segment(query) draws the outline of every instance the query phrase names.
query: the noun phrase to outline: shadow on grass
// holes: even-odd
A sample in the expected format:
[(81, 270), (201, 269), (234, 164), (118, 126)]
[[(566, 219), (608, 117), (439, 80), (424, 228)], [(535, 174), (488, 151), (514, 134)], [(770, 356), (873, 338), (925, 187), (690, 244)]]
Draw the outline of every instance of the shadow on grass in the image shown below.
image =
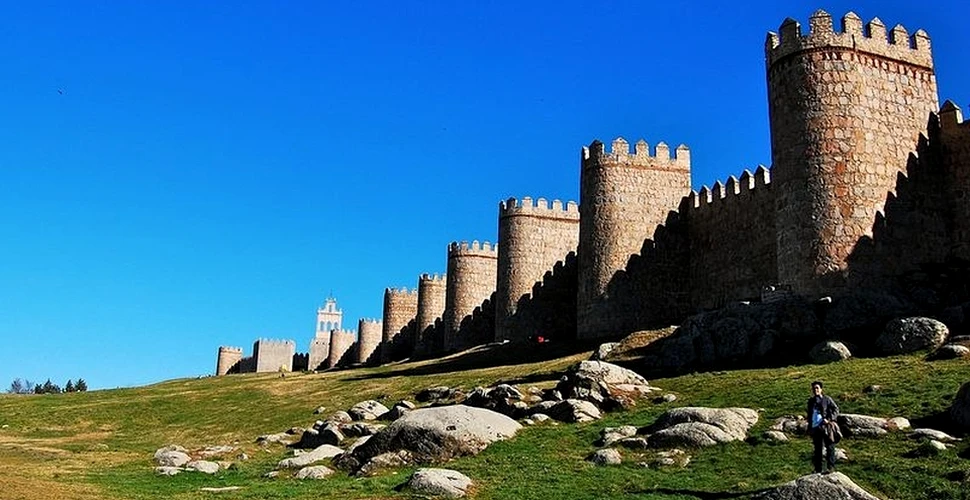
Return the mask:
[(764, 489), (741, 492), (709, 492), (696, 490), (669, 488), (654, 488), (638, 491), (633, 493), (640, 493), (644, 494), (649, 493), (668, 495), (691, 496), (703, 500), (715, 500), (737, 498), (748, 498), (757, 494), (769, 491), (769, 489)]
[[(590, 343), (569, 342), (537, 344), (523, 342), (477, 347), (438, 362), (404, 369), (362, 374), (345, 379), (351, 381), (377, 379), (404, 376), (431, 375), (512, 365), (527, 364), (554, 360), (591, 350), (596, 347)], [(548, 376), (543, 377), (542, 373), (524, 377), (514, 383), (526, 383), (532, 381), (549, 380)]]
[(911, 420), (912, 429), (926, 428), (939, 430), (955, 436), (962, 436), (966, 434), (966, 430), (954, 422), (951, 418), (948, 411), (943, 411)]

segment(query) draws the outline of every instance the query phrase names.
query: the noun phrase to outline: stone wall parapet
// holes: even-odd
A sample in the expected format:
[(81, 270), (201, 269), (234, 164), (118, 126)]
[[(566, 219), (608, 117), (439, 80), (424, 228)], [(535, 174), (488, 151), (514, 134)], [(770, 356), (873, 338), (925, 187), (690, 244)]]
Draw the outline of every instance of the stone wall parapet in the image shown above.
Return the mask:
[(579, 220), (579, 208), (577, 203), (573, 201), (567, 201), (565, 206), (561, 200), (557, 199), (552, 200), (551, 205), (546, 198), (541, 197), (533, 201), (531, 197), (526, 196), (519, 199), (513, 197), (499, 202), (499, 217), (501, 218), (520, 215), (542, 217), (567, 220)]
[(618, 137), (612, 141), (610, 152), (606, 150), (605, 144), (599, 140), (595, 140), (588, 146), (583, 147), (581, 151), (582, 168), (601, 168), (615, 166), (654, 168), (668, 170), (690, 170), (690, 149), (682, 143), (674, 149), (672, 156), (669, 146), (664, 142), (658, 142), (652, 155), (648, 143), (642, 139), (636, 142), (631, 152), (628, 142), (622, 137)]
[(748, 195), (760, 187), (769, 187), (771, 182), (769, 169), (760, 164), (753, 175), (750, 170), (745, 169), (739, 178), (729, 176), (726, 182), (716, 181), (710, 188), (705, 185), (698, 191), (691, 191), (688, 197), (688, 207), (699, 209), (717, 208), (720, 202), (730, 202), (734, 199)]
[(766, 38), (765, 49), (769, 67), (790, 55), (804, 51), (842, 49), (857, 53), (864, 53), (887, 59), (896, 60), (928, 69), (933, 67), (931, 53), (930, 38), (924, 30), (918, 30), (910, 36), (905, 27), (898, 24), (889, 31), (879, 18), (874, 18), (863, 26), (862, 20), (857, 14), (850, 12), (843, 16), (841, 31), (836, 31), (833, 27), (832, 16), (823, 10), (818, 10), (810, 17), (808, 34), (803, 34), (799, 22), (791, 18), (786, 19), (780, 27), (778, 32), (769, 32)]
[(469, 241), (453, 242), (448, 245), (448, 258), (463, 256), (476, 256), (490, 258), (497, 258), (498, 245), (493, 245), (487, 240), (481, 243), (477, 240)]

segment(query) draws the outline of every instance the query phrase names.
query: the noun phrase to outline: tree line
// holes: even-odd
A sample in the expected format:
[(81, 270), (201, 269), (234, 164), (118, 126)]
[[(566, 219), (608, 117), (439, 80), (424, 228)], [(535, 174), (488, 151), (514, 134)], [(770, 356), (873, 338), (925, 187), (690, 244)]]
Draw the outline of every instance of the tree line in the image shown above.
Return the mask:
[(53, 382), (49, 379), (40, 385), (26, 379), (16, 378), (11, 383), (7, 393), (16, 394), (54, 394), (76, 392), (86, 392), (88, 389), (86, 381), (81, 377), (75, 381), (69, 379), (63, 388)]

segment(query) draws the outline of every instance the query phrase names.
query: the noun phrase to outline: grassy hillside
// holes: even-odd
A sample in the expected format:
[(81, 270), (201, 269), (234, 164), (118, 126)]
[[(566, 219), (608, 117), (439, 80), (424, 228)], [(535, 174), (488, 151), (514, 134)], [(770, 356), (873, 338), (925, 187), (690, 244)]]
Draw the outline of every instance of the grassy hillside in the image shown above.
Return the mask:
[[(373, 478), (355, 479), (342, 474), (320, 482), (262, 478), (286, 452), (279, 446), (264, 449), (252, 444), (257, 435), (311, 424), (313, 408), (324, 405), (329, 412), (347, 408), (359, 400), (375, 398), (390, 404), (432, 384), (470, 387), (502, 381), (544, 387), (553, 386), (563, 368), (587, 356), (545, 352), (543, 361), (509, 360), (505, 366), (482, 367), (494, 363), (495, 353), (450, 358), (440, 361), (319, 374), (251, 375), (172, 381), (141, 388), (39, 396), (0, 396), (0, 438), (0, 497), (5, 499), (98, 498), (136, 499), (175, 498), (402, 498), (393, 488), (404, 481), (411, 469)], [(667, 407), (688, 405), (741, 406), (761, 409), (761, 420), (751, 433), (758, 437), (778, 415), (801, 413), (811, 380), (821, 379), (845, 412), (907, 417), (922, 425), (953, 431), (941, 417), (962, 382), (970, 380), (970, 366), (964, 361), (925, 361), (918, 356), (880, 359), (854, 360), (833, 365), (698, 374), (651, 381), (679, 397), (674, 403), (654, 404), (644, 400), (632, 411), (610, 414), (599, 422), (526, 428), (514, 439), (494, 445), (478, 456), (456, 460), (447, 466), (464, 472), (478, 483), (476, 498), (653, 498), (662, 499), (731, 498), (811, 472), (811, 442), (803, 437), (787, 443), (748, 442), (695, 451), (687, 468), (646, 468), (637, 464), (651, 455), (624, 450), (624, 465), (598, 468), (583, 461), (603, 427), (627, 424), (646, 425)], [(967, 444), (962, 443), (938, 458), (913, 458), (908, 455), (918, 444), (900, 433), (879, 439), (848, 439), (842, 443), (851, 460), (839, 469), (871, 491), (884, 497), (920, 499), (966, 498), (970, 491), (970, 467), (962, 456), (970, 456)], [(213, 477), (187, 473), (174, 477), (155, 477), (151, 460), (154, 449), (172, 442), (190, 448), (222, 444), (237, 444), (252, 458)], [(243, 490), (218, 494), (199, 492), (200, 486), (243, 486)], [(884, 390), (866, 395), (861, 390), (871, 384), (880, 384)]]

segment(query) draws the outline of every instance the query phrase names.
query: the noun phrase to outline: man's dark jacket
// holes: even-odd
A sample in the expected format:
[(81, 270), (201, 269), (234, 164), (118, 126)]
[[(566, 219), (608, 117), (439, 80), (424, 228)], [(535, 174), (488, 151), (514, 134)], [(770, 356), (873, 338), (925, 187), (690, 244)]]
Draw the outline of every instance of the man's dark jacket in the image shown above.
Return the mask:
[(806, 417), (809, 424), (809, 429), (811, 429), (812, 417), (813, 410), (817, 404), (820, 408), (820, 413), (823, 419), (833, 422), (837, 420), (839, 413), (839, 409), (835, 402), (829, 396), (823, 395), (819, 398), (813, 395), (812, 397), (808, 399)]

